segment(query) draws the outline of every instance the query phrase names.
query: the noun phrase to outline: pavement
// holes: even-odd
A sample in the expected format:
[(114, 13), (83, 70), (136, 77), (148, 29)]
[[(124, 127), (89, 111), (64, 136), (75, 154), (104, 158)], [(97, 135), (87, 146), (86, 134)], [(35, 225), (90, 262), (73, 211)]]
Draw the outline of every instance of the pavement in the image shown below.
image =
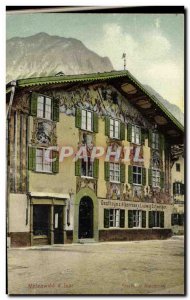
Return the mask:
[(13, 295), (59, 294), (86, 295), (157, 295), (184, 295), (184, 240), (183, 236), (175, 236), (167, 240), (154, 240), (142, 241), (120, 242), (111, 242), (87, 244), (77, 244), (44, 246), (21, 248), (9, 248), (7, 251), (8, 263), (8, 294)]

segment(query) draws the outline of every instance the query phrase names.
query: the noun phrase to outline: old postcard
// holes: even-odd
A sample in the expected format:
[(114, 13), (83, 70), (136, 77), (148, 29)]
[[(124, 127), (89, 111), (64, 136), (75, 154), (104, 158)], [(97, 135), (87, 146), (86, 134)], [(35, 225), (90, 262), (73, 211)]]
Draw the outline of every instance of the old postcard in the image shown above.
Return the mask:
[(74, 12), (70, 7), (28, 9), (7, 7), (6, 28), (6, 85), (7, 171), (7, 293), (11, 295), (185, 295), (184, 260), (184, 196), (185, 192), (184, 165), (184, 34), (185, 11), (184, 7), (170, 7), (105, 9), (88, 7)]

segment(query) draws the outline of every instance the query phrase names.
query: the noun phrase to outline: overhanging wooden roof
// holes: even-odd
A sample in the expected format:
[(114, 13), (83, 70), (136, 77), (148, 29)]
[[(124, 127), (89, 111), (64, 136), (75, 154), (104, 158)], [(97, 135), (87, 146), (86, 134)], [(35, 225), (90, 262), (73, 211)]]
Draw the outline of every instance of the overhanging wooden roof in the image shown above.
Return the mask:
[[(157, 124), (158, 129), (164, 133), (168, 137), (168, 141), (173, 144), (174, 143), (183, 143), (184, 129), (183, 125), (174, 117), (171, 113), (155, 96), (151, 95), (137, 79), (128, 71), (114, 71), (110, 72), (99, 73), (89, 74), (71, 75), (55, 76), (41, 77), (22, 79), (17, 80), (17, 84), (16, 89), (19, 90), (29, 90), (27, 89), (33, 90), (50, 89), (54, 87), (63, 87), (67, 89), (73, 88), (81, 84), (90, 83), (102, 82), (109, 81), (120, 92), (126, 97), (128, 101), (140, 111), (143, 115), (146, 118), (153, 124)], [(10, 84), (7, 85), (7, 91), (10, 87)]]

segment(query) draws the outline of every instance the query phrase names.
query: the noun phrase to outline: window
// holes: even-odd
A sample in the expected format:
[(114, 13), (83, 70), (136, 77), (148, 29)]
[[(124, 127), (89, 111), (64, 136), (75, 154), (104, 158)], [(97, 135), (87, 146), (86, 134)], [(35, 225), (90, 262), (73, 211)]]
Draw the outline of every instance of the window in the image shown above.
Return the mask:
[(120, 164), (116, 163), (112, 163), (111, 161), (110, 166), (110, 181), (113, 182), (120, 182)]
[(160, 187), (160, 171), (155, 169), (153, 169), (152, 172), (152, 186), (155, 187)]
[(184, 195), (184, 184), (183, 184), (180, 182), (174, 182), (173, 185), (173, 194), (176, 195)]
[(133, 167), (133, 184), (136, 184), (141, 185), (142, 183), (142, 167), (134, 166)]
[(133, 227), (137, 227), (141, 228), (142, 226), (142, 211), (137, 210), (133, 210)]
[(132, 126), (132, 137), (131, 142), (136, 144), (140, 144), (141, 140), (141, 128), (139, 126), (133, 125)]
[(178, 163), (176, 163), (176, 171), (179, 172), (180, 172), (180, 164)]
[(115, 209), (104, 209), (104, 227), (107, 228), (124, 228), (125, 226), (125, 210)]
[(37, 117), (39, 117), (51, 120), (52, 116), (52, 107), (51, 98), (50, 98), (43, 96), (38, 96), (37, 101)]
[(50, 206), (46, 205), (34, 205), (33, 208), (33, 232), (34, 236), (38, 236), (43, 235), (48, 236), (49, 230), (50, 225), (49, 227), (50, 222), (49, 218), (50, 214)]
[(174, 213), (176, 214), (172, 214), (171, 217), (171, 225), (173, 226), (175, 225), (184, 226), (184, 214)]
[(159, 134), (158, 133), (152, 132), (152, 148), (155, 149), (159, 149)]
[(114, 138), (119, 139), (119, 135), (120, 131), (119, 121), (118, 120), (110, 119), (110, 138)]
[[(52, 162), (51, 162), (47, 159), (50, 158), (51, 159), (52, 154), (50, 150), (49, 152), (49, 149), (47, 154), (46, 151), (48, 149), (41, 148), (37, 148), (36, 151), (36, 171), (41, 172), (52, 172)], [(48, 156), (49, 153), (49, 157)]]
[(164, 212), (162, 211), (149, 211), (149, 228), (158, 227), (164, 228)]
[(81, 161), (82, 167), (81, 171), (81, 175), (85, 177), (93, 177), (93, 161), (92, 163), (89, 156), (87, 159), (82, 159)]
[(83, 110), (82, 111), (82, 120), (81, 129), (89, 131), (92, 131), (93, 129), (92, 124), (93, 126), (92, 121), (92, 113), (91, 111)]

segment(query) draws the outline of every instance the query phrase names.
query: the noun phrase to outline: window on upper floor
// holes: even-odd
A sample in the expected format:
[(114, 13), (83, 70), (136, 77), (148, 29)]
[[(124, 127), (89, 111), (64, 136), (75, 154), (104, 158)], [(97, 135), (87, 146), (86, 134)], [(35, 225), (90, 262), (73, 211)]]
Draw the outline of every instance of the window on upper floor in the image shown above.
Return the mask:
[(110, 138), (111, 138), (119, 139), (120, 137), (120, 133), (119, 135), (120, 131), (120, 122), (118, 120), (110, 119)]
[(81, 160), (81, 176), (87, 177), (91, 177), (92, 179), (93, 175), (93, 163), (90, 159), (90, 158), (89, 156), (86, 160), (84, 159)]
[(44, 118), (50, 120), (52, 119), (52, 102), (51, 98), (50, 98), (43, 96), (39, 95), (41, 96), (38, 96), (37, 103), (37, 117)]
[(52, 98), (48, 96), (42, 95), (34, 92), (31, 94), (30, 103), (30, 115), (36, 117), (54, 121), (59, 122), (59, 99), (57, 98)]
[(93, 129), (93, 118), (92, 113), (93, 112), (82, 109), (82, 118), (81, 129), (89, 131), (92, 131)]
[(120, 164), (118, 163), (114, 163), (110, 162), (110, 181), (113, 182), (120, 182)]
[(141, 128), (139, 126), (133, 125), (132, 126), (132, 135), (131, 142), (139, 145), (141, 142)]
[(59, 152), (54, 150), (50, 150), (46, 148), (39, 148), (31, 147), (31, 145), (28, 149), (28, 169), (32, 171), (48, 173), (58, 173), (59, 171)]
[(158, 151), (159, 147), (159, 134), (155, 132), (152, 132), (152, 147), (153, 149), (157, 149)]
[(176, 171), (179, 172), (180, 172), (180, 163), (176, 163)]
[(173, 194), (176, 195), (184, 195), (184, 184), (181, 182), (174, 182), (173, 185)]
[(134, 166), (133, 167), (133, 184), (141, 185), (142, 183), (142, 167)]
[(152, 186), (155, 187), (160, 187), (160, 170), (154, 169), (152, 171)]

